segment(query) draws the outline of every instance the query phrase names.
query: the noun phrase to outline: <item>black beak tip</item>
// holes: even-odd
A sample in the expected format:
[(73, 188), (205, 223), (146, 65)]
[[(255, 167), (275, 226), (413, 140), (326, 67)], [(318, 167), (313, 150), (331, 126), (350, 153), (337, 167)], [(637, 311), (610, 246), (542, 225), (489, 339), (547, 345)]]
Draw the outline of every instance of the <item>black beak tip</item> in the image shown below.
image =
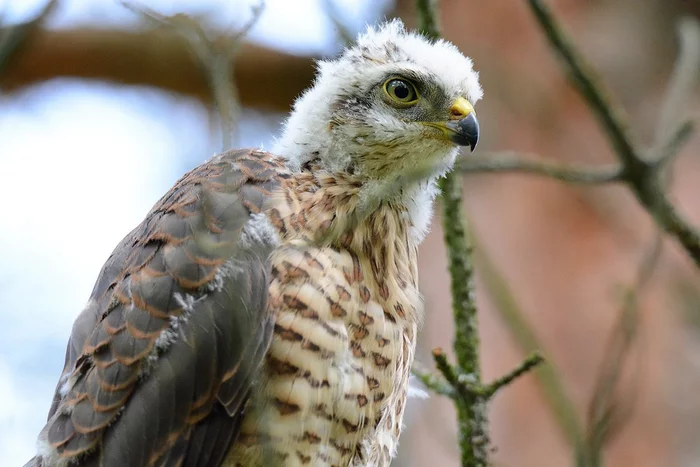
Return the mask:
[(479, 136), (479, 124), (477, 119), (475, 113), (472, 112), (460, 121), (460, 125), (459, 126), (466, 138), (471, 151), (473, 152), (478, 144)]
[(456, 131), (453, 135), (452, 140), (457, 144), (463, 146), (469, 146), (471, 151), (474, 151), (478, 143), (479, 137), (479, 124), (475, 114), (473, 112), (456, 122)]

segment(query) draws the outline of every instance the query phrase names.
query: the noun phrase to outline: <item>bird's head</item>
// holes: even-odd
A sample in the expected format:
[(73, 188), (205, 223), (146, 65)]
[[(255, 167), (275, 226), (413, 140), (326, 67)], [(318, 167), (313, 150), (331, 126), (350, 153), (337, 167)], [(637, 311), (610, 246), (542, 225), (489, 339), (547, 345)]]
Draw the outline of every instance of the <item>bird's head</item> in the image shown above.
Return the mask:
[(394, 20), (378, 28), (370, 28), (358, 37), (356, 44), (345, 50), (337, 59), (319, 62), (316, 82), (296, 102), (276, 149), (293, 163), (300, 164), (312, 159), (319, 159), (328, 170), (351, 172), (365, 180), (383, 180), (417, 171), (430, 178), (442, 174), (453, 165), (459, 146), (468, 146), (472, 151), (478, 142), (479, 128), (473, 105), (481, 98), (482, 92), (470, 59), (466, 57), (452, 44), (443, 40), (432, 41), (419, 34), (406, 31), (400, 21)]

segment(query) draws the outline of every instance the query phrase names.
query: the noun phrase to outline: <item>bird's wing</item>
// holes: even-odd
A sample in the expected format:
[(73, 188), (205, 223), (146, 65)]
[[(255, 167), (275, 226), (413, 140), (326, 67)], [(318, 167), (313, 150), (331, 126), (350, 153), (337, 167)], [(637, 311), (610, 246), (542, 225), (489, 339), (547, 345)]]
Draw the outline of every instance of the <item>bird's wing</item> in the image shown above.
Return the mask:
[(260, 151), (244, 150), (219, 155), (186, 175), (156, 204), (144, 221), (122, 240), (103, 267), (85, 310), (76, 319), (67, 349), (66, 362), (46, 424), (39, 438), (39, 456), (28, 464), (49, 466), (68, 459), (71, 465), (98, 465), (108, 467), (166, 465), (203, 466), (218, 465), (238, 433), (243, 408), (271, 338), (272, 318), (267, 311), (268, 259), (276, 235), (260, 219), (263, 201), (288, 174), (277, 160)]

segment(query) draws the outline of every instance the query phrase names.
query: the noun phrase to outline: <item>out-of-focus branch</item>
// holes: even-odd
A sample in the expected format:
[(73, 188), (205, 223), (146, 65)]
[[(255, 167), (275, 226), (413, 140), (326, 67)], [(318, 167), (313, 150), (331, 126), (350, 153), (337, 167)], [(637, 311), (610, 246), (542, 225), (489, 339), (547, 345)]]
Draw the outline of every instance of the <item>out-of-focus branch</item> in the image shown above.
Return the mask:
[(201, 21), (186, 15), (178, 14), (171, 16), (163, 15), (147, 7), (122, 0), (122, 6), (142, 16), (159, 26), (163, 26), (171, 29), (185, 39), (187, 44), (195, 54), (201, 66), (206, 73), (210, 89), (221, 120), (222, 144), (224, 150), (232, 147), (236, 134), (236, 130), (240, 115), (240, 103), (236, 84), (232, 78), (236, 54), (240, 48), (242, 40), (258, 20), (264, 8), (264, 2), (253, 7), (251, 17), (247, 22), (238, 32), (219, 35), (214, 38), (210, 38)]
[(333, 23), (334, 28), (337, 32), (338, 39), (345, 46), (351, 45), (355, 40), (355, 35), (348, 26), (343, 16), (343, 12), (335, 0), (325, 0), (321, 3), (328, 19)]
[[(542, 350), (542, 344), (532, 328), (512, 291), (504, 277), (491, 258), (486, 249), (479, 247), (481, 243), (475, 236), (474, 243), (477, 247), (477, 253), (476, 257), (486, 290), (494, 303), (496, 308), (507, 325), (518, 345), (525, 354)], [(583, 448), (584, 430), (577, 414), (575, 406), (563, 383), (561, 378), (554, 365), (550, 364), (541, 366), (534, 373), (545, 396), (545, 400), (555, 417), (564, 435), (577, 452), (581, 452)]]
[(664, 169), (669, 163), (679, 152), (682, 147), (690, 138), (694, 130), (694, 125), (692, 121), (686, 120), (677, 125), (670, 133), (659, 135), (659, 136), (654, 148), (649, 152), (655, 156), (648, 159), (648, 163), (654, 167), (659, 169)]
[(620, 387), (623, 369), (629, 366), (639, 326), (639, 298), (651, 278), (662, 252), (663, 242), (661, 231), (657, 230), (651, 246), (644, 252), (633, 283), (626, 292), (617, 323), (612, 333), (595, 386), (594, 394), (589, 406), (585, 448), (580, 456), (579, 465), (587, 467), (598, 467), (602, 465), (603, 450), (620, 431), (625, 422), (629, 419), (635, 399), (637, 385), (633, 383), (631, 392), (623, 395)]
[[(38, 29), (16, 57), (12, 60), (0, 79), (0, 86), (5, 91), (14, 91), (55, 78), (91, 79), (129, 85), (151, 86), (197, 98), (205, 102), (213, 102), (206, 74), (199, 65), (195, 54), (187, 48), (183, 38), (173, 32), (161, 28), (142, 31), (86, 29), (54, 30)], [(314, 75), (313, 57), (294, 55), (245, 42), (237, 53), (232, 77), (237, 84), (242, 106), (287, 113), (294, 99), (312, 82)]]
[[(502, 173), (517, 173), (541, 176), (572, 184), (596, 185), (620, 182), (626, 182), (626, 175), (622, 166), (614, 165), (599, 167), (578, 167), (536, 160), (533, 156), (527, 157), (514, 151), (505, 151), (489, 154), (483, 154), (476, 158), (465, 157), (459, 160), (459, 170), (465, 174)], [(657, 145), (658, 149), (650, 152), (658, 155), (653, 159), (648, 160), (647, 163), (660, 169), (664, 168), (672, 158), (677, 155), (681, 147), (691, 136), (694, 128), (691, 121), (683, 121), (671, 134), (662, 136), (663, 140)]]
[[(634, 145), (627, 131), (627, 125), (620, 111), (606, 94), (588, 64), (575, 48), (543, 0), (527, 0), (531, 8), (552, 47), (562, 60), (571, 80), (587, 103), (607, 135), (622, 168), (622, 179), (664, 232), (676, 238), (700, 269), (700, 232), (688, 223), (669, 200), (664, 189), (663, 164), (658, 162), (668, 163), (677, 152), (679, 141), (687, 139), (692, 128), (690, 123), (682, 123), (678, 129), (662, 122), (660, 127), (666, 127), (670, 137), (660, 136), (656, 141), (669, 142), (663, 147), (656, 147), (656, 153), (648, 157)], [(700, 26), (697, 21), (687, 19), (681, 30), (681, 46), (687, 51), (689, 47), (689, 42), (696, 41), (691, 50), (700, 51)], [(687, 68), (688, 77), (683, 79), (675, 78), (674, 83), (695, 82), (700, 70)], [(675, 108), (675, 114), (679, 113), (683, 109)], [(687, 69), (678, 66), (676, 70)], [(670, 92), (669, 97), (675, 96)]]
[(529, 0), (529, 4), (552, 47), (565, 64), (573, 82), (599, 120), (620, 160), (628, 172), (633, 172), (642, 177), (646, 174), (646, 167), (644, 163), (637, 155), (630, 138), (627, 133), (627, 125), (620, 110), (612, 105), (611, 99), (607, 96), (590, 66), (580, 55), (570, 40), (564, 33), (558, 21), (550, 11), (548, 6), (542, 0)]
[[(675, 66), (660, 116), (654, 143), (650, 150), (644, 151), (634, 148), (625, 132), (620, 113), (609, 102), (587, 67), (555, 24), (551, 24), (553, 18), (546, 8), (536, 0), (532, 0), (539, 10), (538, 20), (546, 21), (545, 32), (557, 35), (552, 40), (555, 47), (566, 49), (562, 54), (572, 69), (572, 76), (575, 81), (584, 80), (585, 84), (579, 85), (582, 93), (590, 102), (613, 141), (613, 147), (622, 151), (621, 164), (603, 167), (576, 167), (541, 161), (513, 152), (486, 154), (476, 158), (462, 158), (459, 163), (460, 170), (466, 174), (493, 173), (519, 173), (542, 176), (568, 183), (593, 185), (620, 182), (628, 184), (638, 197), (645, 195), (642, 203), (667, 232), (676, 236), (697, 263), (698, 241), (700, 234), (686, 223), (666, 197), (662, 189), (663, 183), (661, 177), (664, 170), (692, 135), (694, 128), (693, 122), (685, 119), (682, 109), (697, 84), (700, 67), (700, 28), (695, 20), (686, 18), (679, 23), (680, 54)], [(612, 130), (608, 129), (607, 125), (612, 125)], [(573, 59), (573, 65), (568, 62)]]
[(445, 380), (443, 376), (438, 376), (431, 371), (424, 367), (421, 363), (414, 361), (412, 368), (412, 372), (423, 384), (428, 389), (436, 393), (453, 399), (455, 396), (454, 388)]
[[(625, 182), (624, 168), (619, 165), (612, 165), (600, 167), (579, 167), (536, 160), (533, 156), (526, 156), (511, 150), (493, 153), (485, 153), (476, 158), (466, 157), (459, 160), (459, 170), (465, 174), (502, 173), (518, 173), (542, 176), (567, 183), (591, 185)], [(648, 163), (657, 166), (665, 166), (678, 152), (682, 146), (690, 137), (693, 131), (693, 123), (686, 120), (678, 125), (671, 134), (660, 135), (664, 139), (657, 144), (658, 149), (650, 152), (659, 155), (654, 159), (649, 159)]]
[(575, 167), (536, 160), (532, 158), (526, 158), (515, 152), (500, 152), (502, 153), (484, 154), (472, 158), (468, 157), (460, 159), (459, 168), (464, 174), (493, 173), (524, 173), (543, 176), (568, 183), (583, 184), (603, 184), (621, 181), (622, 171), (619, 166), (610, 166), (594, 168)]
[(658, 145), (663, 145), (666, 135), (672, 134), (686, 116), (682, 110), (686, 107), (688, 100), (692, 95), (697, 85), (700, 66), (700, 30), (695, 19), (687, 18), (682, 18), (678, 25), (679, 54), (669, 81), (665, 97), (659, 115), (659, 124), (657, 125), (655, 138), (657, 145), (657, 151), (660, 149)]
[(57, 4), (57, 0), (49, 0), (46, 4), (32, 20), (15, 26), (0, 28), (0, 83), (3, 81), (1, 77), (4, 71), (15, 57), (17, 56), (19, 51), (24, 49), (22, 46), (27, 44), (31, 38), (41, 26), (44, 20), (54, 9)]

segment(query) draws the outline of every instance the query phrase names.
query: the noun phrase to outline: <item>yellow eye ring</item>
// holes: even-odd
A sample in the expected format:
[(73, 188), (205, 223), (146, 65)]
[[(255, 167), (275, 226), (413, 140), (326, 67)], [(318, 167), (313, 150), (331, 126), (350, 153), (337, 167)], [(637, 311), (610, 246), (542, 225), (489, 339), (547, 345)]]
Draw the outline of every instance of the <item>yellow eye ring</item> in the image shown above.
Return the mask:
[(403, 106), (412, 105), (418, 102), (419, 95), (414, 85), (410, 82), (406, 80), (398, 78), (390, 78), (384, 83), (383, 88), (385, 93), (392, 102)]

